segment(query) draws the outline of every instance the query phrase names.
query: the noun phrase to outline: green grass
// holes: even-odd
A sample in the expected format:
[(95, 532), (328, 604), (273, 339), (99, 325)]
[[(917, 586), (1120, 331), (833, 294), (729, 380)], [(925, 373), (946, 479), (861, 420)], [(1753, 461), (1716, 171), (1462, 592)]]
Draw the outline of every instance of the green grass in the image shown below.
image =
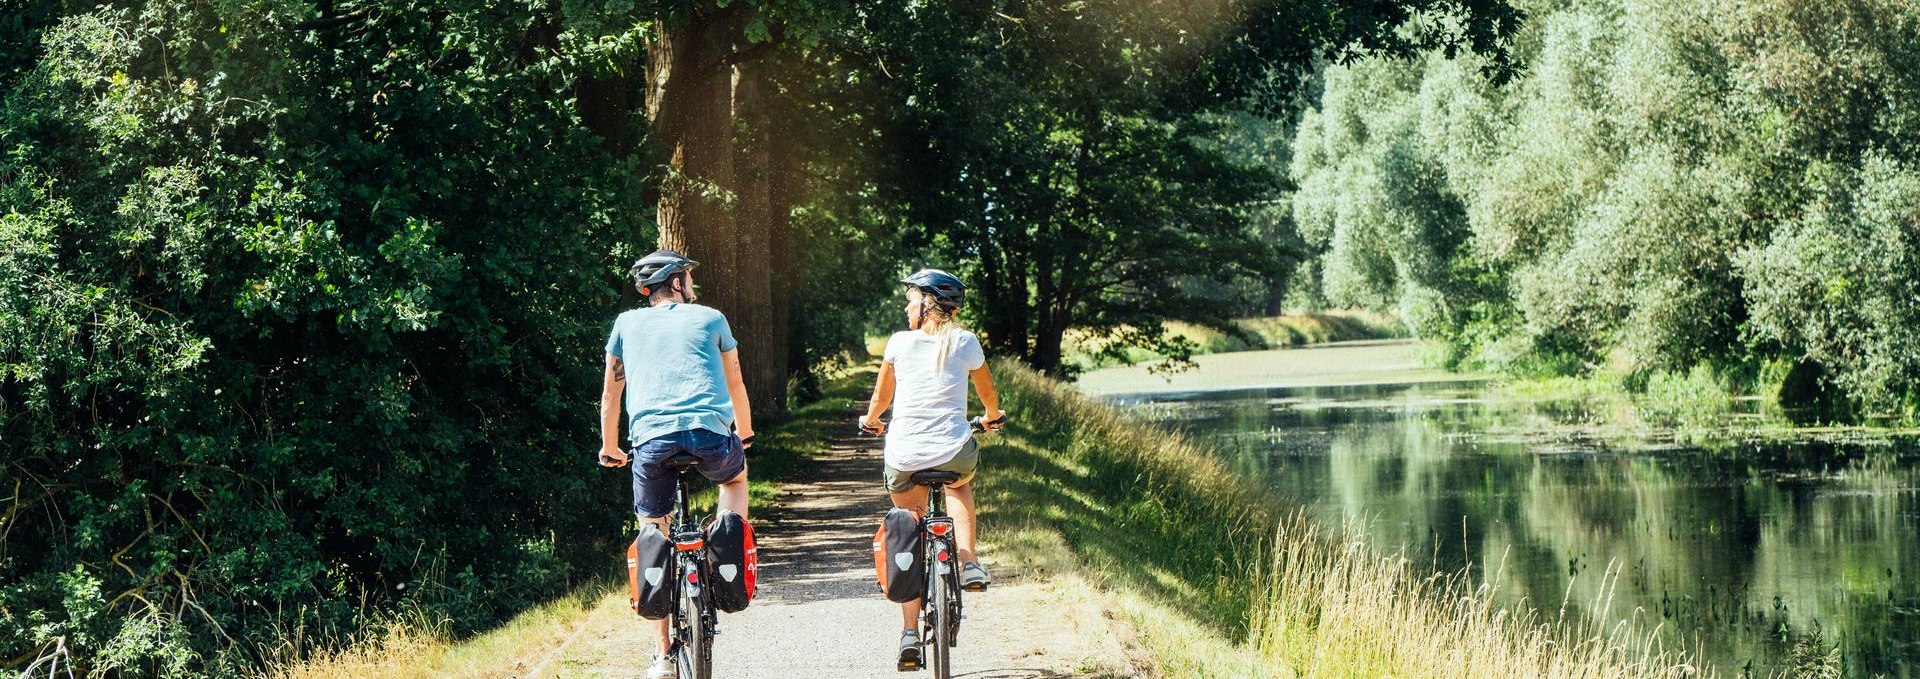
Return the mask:
[[(1295, 314), (1274, 317), (1238, 319), (1231, 323), (1240, 333), (1231, 334), (1221, 329), (1175, 321), (1166, 323), (1169, 332), (1192, 343), (1196, 355), (1283, 348), (1331, 342), (1405, 337), (1405, 327), (1396, 319), (1367, 311), (1335, 311)], [(1164, 359), (1164, 355), (1141, 348), (1126, 348), (1124, 361), (1102, 354), (1102, 339), (1088, 334), (1076, 332), (1069, 334), (1064, 346), (1065, 360), (1083, 370), (1125, 363), (1130, 364)]]
[(1648, 647), (1651, 631), (1635, 621), (1611, 627), (1507, 611), (1493, 604), (1491, 585), (1420, 571), (1398, 555), (1377, 552), (1353, 531), (1314, 525), (1300, 513), (1231, 474), (1214, 454), (1165, 427), (1140, 422), (1016, 364), (1001, 362), (993, 366), (1013, 423), (986, 448), (981, 483), (984, 530), (999, 559), (1079, 572), (1108, 591), (1164, 674), (1177, 677), (1392, 676), (1672, 677), (1688, 674), (1683, 659)]

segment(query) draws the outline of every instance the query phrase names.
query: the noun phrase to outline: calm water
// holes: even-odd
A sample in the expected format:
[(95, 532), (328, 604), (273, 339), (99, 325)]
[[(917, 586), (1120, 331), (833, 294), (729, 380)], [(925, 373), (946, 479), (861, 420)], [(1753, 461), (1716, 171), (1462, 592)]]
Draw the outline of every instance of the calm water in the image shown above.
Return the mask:
[[(1619, 618), (1638, 609), (1663, 626), (1666, 641), (1695, 650), (1726, 677), (1778, 671), (1794, 645), (1815, 633), (1842, 652), (1849, 676), (1920, 677), (1920, 441), (1910, 436), (1792, 432), (1753, 402), (1737, 403), (1685, 438), (1647, 425), (1595, 424), (1637, 421), (1631, 403), (1490, 398), (1477, 383), (1441, 383), (1125, 396), (1113, 401), (1218, 443), (1230, 466), (1307, 506), (1325, 523), (1361, 522), (1376, 544), (1454, 571), (1470, 566), (1476, 578), (1505, 570), (1499, 597), (1554, 613), (1565, 600), (1570, 614)], [(1607, 610), (1598, 607), (1610, 563), (1619, 573)]]

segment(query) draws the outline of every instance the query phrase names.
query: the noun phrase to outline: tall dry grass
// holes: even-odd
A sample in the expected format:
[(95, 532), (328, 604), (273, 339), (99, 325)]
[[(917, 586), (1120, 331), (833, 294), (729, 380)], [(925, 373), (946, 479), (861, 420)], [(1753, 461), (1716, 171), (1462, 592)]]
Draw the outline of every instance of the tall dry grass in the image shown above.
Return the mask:
[(985, 519), (1017, 526), (1047, 525), (1059, 531), (1076, 558), (1103, 583), (1177, 612), (1178, 619), (1155, 612), (1130, 614), (1136, 625), (1167, 625), (1167, 630), (1141, 629), (1148, 640), (1200, 633), (1223, 639), (1237, 657), (1226, 663), (1193, 658), (1189, 644), (1159, 643), (1162, 667), (1175, 676), (1230, 676), (1655, 678), (1698, 676), (1686, 655), (1662, 649), (1652, 626), (1630, 614), (1619, 624), (1561, 617), (1558, 611), (1511, 610), (1495, 603), (1498, 578), (1483, 582), (1422, 570), (1402, 556), (1381, 551), (1345, 527), (1324, 527), (1228, 471), (1216, 455), (1163, 425), (1141, 422), (1017, 364), (1002, 361), (993, 366), (1014, 423), (983, 459), (992, 465), (983, 475)]

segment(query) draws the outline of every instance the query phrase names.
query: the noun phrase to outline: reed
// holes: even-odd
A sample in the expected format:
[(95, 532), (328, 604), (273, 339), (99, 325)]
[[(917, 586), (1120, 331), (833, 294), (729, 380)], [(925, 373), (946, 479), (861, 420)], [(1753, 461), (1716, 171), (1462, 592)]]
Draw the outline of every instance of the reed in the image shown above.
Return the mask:
[[(1497, 576), (1481, 580), (1423, 570), (1402, 555), (1378, 549), (1348, 527), (1321, 527), (1282, 500), (1231, 474), (1215, 455), (1169, 427), (1142, 422), (1019, 365), (1004, 361), (993, 366), (1015, 422), (985, 458), (994, 466), (982, 474), (984, 533), (1056, 530), (1072, 558), (1052, 560), (1076, 564), (1114, 596), (1167, 676), (1226, 677), (1312, 676), (1638, 678), (1699, 676), (1686, 655), (1659, 645), (1656, 627), (1633, 611), (1610, 623), (1564, 616), (1557, 610), (1496, 605)], [(1033, 559), (1016, 551), (1011, 560)]]

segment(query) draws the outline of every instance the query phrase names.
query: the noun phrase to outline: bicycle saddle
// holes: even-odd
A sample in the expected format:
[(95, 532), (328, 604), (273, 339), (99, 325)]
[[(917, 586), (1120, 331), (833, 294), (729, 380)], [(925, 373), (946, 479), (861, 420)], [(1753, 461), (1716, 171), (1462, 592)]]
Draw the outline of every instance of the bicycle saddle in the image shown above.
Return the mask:
[(952, 471), (932, 470), (913, 472), (910, 478), (911, 482), (918, 485), (946, 485), (954, 483), (961, 478), (961, 474)]
[(695, 467), (701, 462), (700, 458), (690, 453), (683, 452), (672, 455), (659, 463), (663, 467), (674, 470), (687, 470)]

